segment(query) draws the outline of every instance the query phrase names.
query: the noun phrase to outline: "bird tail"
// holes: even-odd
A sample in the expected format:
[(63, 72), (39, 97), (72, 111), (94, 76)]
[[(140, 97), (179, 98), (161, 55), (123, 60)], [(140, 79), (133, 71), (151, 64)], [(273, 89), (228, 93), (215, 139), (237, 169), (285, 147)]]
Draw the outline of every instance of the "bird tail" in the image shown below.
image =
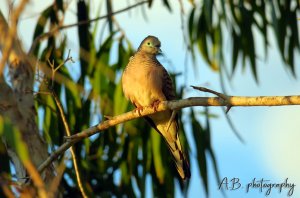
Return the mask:
[(175, 163), (176, 168), (181, 178), (184, 180), (187, 178), (191, 178), (189, 177), (191, 176), (189, 163), (181, 146), (181, 144), (178, 135), (177, 136), (176, 141), (172, 142), (166, 141), (170, 152), (172, 155), (173, 159)]

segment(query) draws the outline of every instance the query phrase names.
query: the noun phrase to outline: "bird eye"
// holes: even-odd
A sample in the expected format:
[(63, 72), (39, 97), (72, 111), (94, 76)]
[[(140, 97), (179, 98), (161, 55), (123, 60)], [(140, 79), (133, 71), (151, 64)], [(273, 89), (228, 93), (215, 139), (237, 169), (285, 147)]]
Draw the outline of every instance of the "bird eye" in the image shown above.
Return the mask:
[(151, 43), (149, 42), (147, 44), (149, 47)]

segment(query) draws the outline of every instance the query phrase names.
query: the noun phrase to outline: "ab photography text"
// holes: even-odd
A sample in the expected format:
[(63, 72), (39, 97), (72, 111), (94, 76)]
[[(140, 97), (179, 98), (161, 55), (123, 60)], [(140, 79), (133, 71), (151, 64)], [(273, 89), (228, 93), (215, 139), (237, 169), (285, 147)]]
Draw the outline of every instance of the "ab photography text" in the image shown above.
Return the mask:
[(278, 183), (262, 178), (253, 178), (252, 181), (246, 183), (242, 183), (239, 178), (230, 178), (224, 177), (220, 182), (218, 188), (220, 190), (222, 189), (226, 191), (245, 190), (245, 193), (248, 193), (253, 190), (257, 190), (267, 196), (271, 195), (271, 193), (283, 193), (287, 195), (288, 196), (292, 196), (294, 192), (296, 185), (288, 180), (290, 179), (288, 178), (284, 179), (282, 182), (278, 182)]

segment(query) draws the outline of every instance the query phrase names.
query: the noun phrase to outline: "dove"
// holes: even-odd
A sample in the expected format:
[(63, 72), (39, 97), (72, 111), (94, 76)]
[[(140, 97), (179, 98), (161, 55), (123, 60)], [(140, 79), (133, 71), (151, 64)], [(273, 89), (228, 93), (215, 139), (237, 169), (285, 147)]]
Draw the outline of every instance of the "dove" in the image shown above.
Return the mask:
[[(136, 110), (140, 112), (145, 106), (152, 106), (155, 110), (161, 101), (174, 100), (175, 99), (175, 90), (171, 78), (166, 70), (157, 59), (156, 56), (161, 53), (161, 44), (158, 38), (153, 36), (147, 36), (141, 43), (136, 52), (130, 59), (129, 62), (123, 72), (121, 81), (124, 95), (136, 108)], [(181, 145), (178, 133), (179, 128), (177, 114), (174, 118), (170, 109), (165, 111), (156, 113), (145, 117), (145, 118), (156, 131), (161, 134), (165, 141), (174, 160), (177, 171), (182, 179), (190, 178), (190, 167)]]

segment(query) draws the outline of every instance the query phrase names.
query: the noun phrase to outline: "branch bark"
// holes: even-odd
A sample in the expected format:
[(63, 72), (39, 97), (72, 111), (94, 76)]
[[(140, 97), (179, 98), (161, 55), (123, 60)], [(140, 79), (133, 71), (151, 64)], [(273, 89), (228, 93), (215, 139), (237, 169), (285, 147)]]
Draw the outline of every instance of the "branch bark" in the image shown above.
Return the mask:
[(63, 153), (73, 145), (83, 139), (91, 136), (118, 124), (152, 114), (170, 109), (172, 110), (176, 110), (188, 107), (199, 106), (229, 106), (234, 107), (243, 106), (247, 107), (260, 106), (272, 106), (295, 105), (300, 105), (300, 96), (270, 96), (248, 97), (230, 96), (226, 96), (227, 99), (222, 98), (218, 97), (193, 97), (185, 99), (174, 101), (162, 101), (157, 108), (157, 112), (151, 107), (144, 107), (142, 111), (138, 112), (134, 110), (117, 116), (112, 117), (108, 120), (106, 120), (98, 124), (66, 138), (67, 141), (59, 147), (56, 151), (52, 153), (49, 157), (37, 170), (42, 171), (50, 164), (55, 160)]
[[(23, 50), (19, 41), (15, 34), (11, 36), (12, 41), (11, 48), (6, 57), (2, 57), (1, 62), (9, 63), (9, 74), (11, 82), (11, 87), (5, 82), (2, 71), (0, 74), (0, 115), (3, 116), (8, 117), (14, 125), (14, 126), (18, 128), (20, 132), (22, 140), (26, 143), (28, 151), (27, 151), (30, 155), (30, 165), (32, 161), (33, 166), (27, 166), (24, 162), (22, 163), (15, 148), (7, 142), (6, 143), (8, 153), (16, 167), (17, 178), (22, 178), (26, 177), (25, 167), (30, 175), (31, 175), (35, 185), (39, 188), (43, 186), (40, 181), (45, 182), (46, 185), (50, 183), (55, 176), (53, 167), (48, 166), (42, 176), (43, 180), (37, 179), (36, 169), (48, 156), (47, 145), (43, 140), (39, 133), (36, 121), (36, 116), (37, 114), (34, 105), (33, 87), (34, 77), (34, 64), (29, 59)], [(0, 50), (5, 51), (6, 43), (6, 38), (9, 37), (12, 31), (5, 19), (0, 10)], [(5, 142), (5, 137), (2, 138)]]

